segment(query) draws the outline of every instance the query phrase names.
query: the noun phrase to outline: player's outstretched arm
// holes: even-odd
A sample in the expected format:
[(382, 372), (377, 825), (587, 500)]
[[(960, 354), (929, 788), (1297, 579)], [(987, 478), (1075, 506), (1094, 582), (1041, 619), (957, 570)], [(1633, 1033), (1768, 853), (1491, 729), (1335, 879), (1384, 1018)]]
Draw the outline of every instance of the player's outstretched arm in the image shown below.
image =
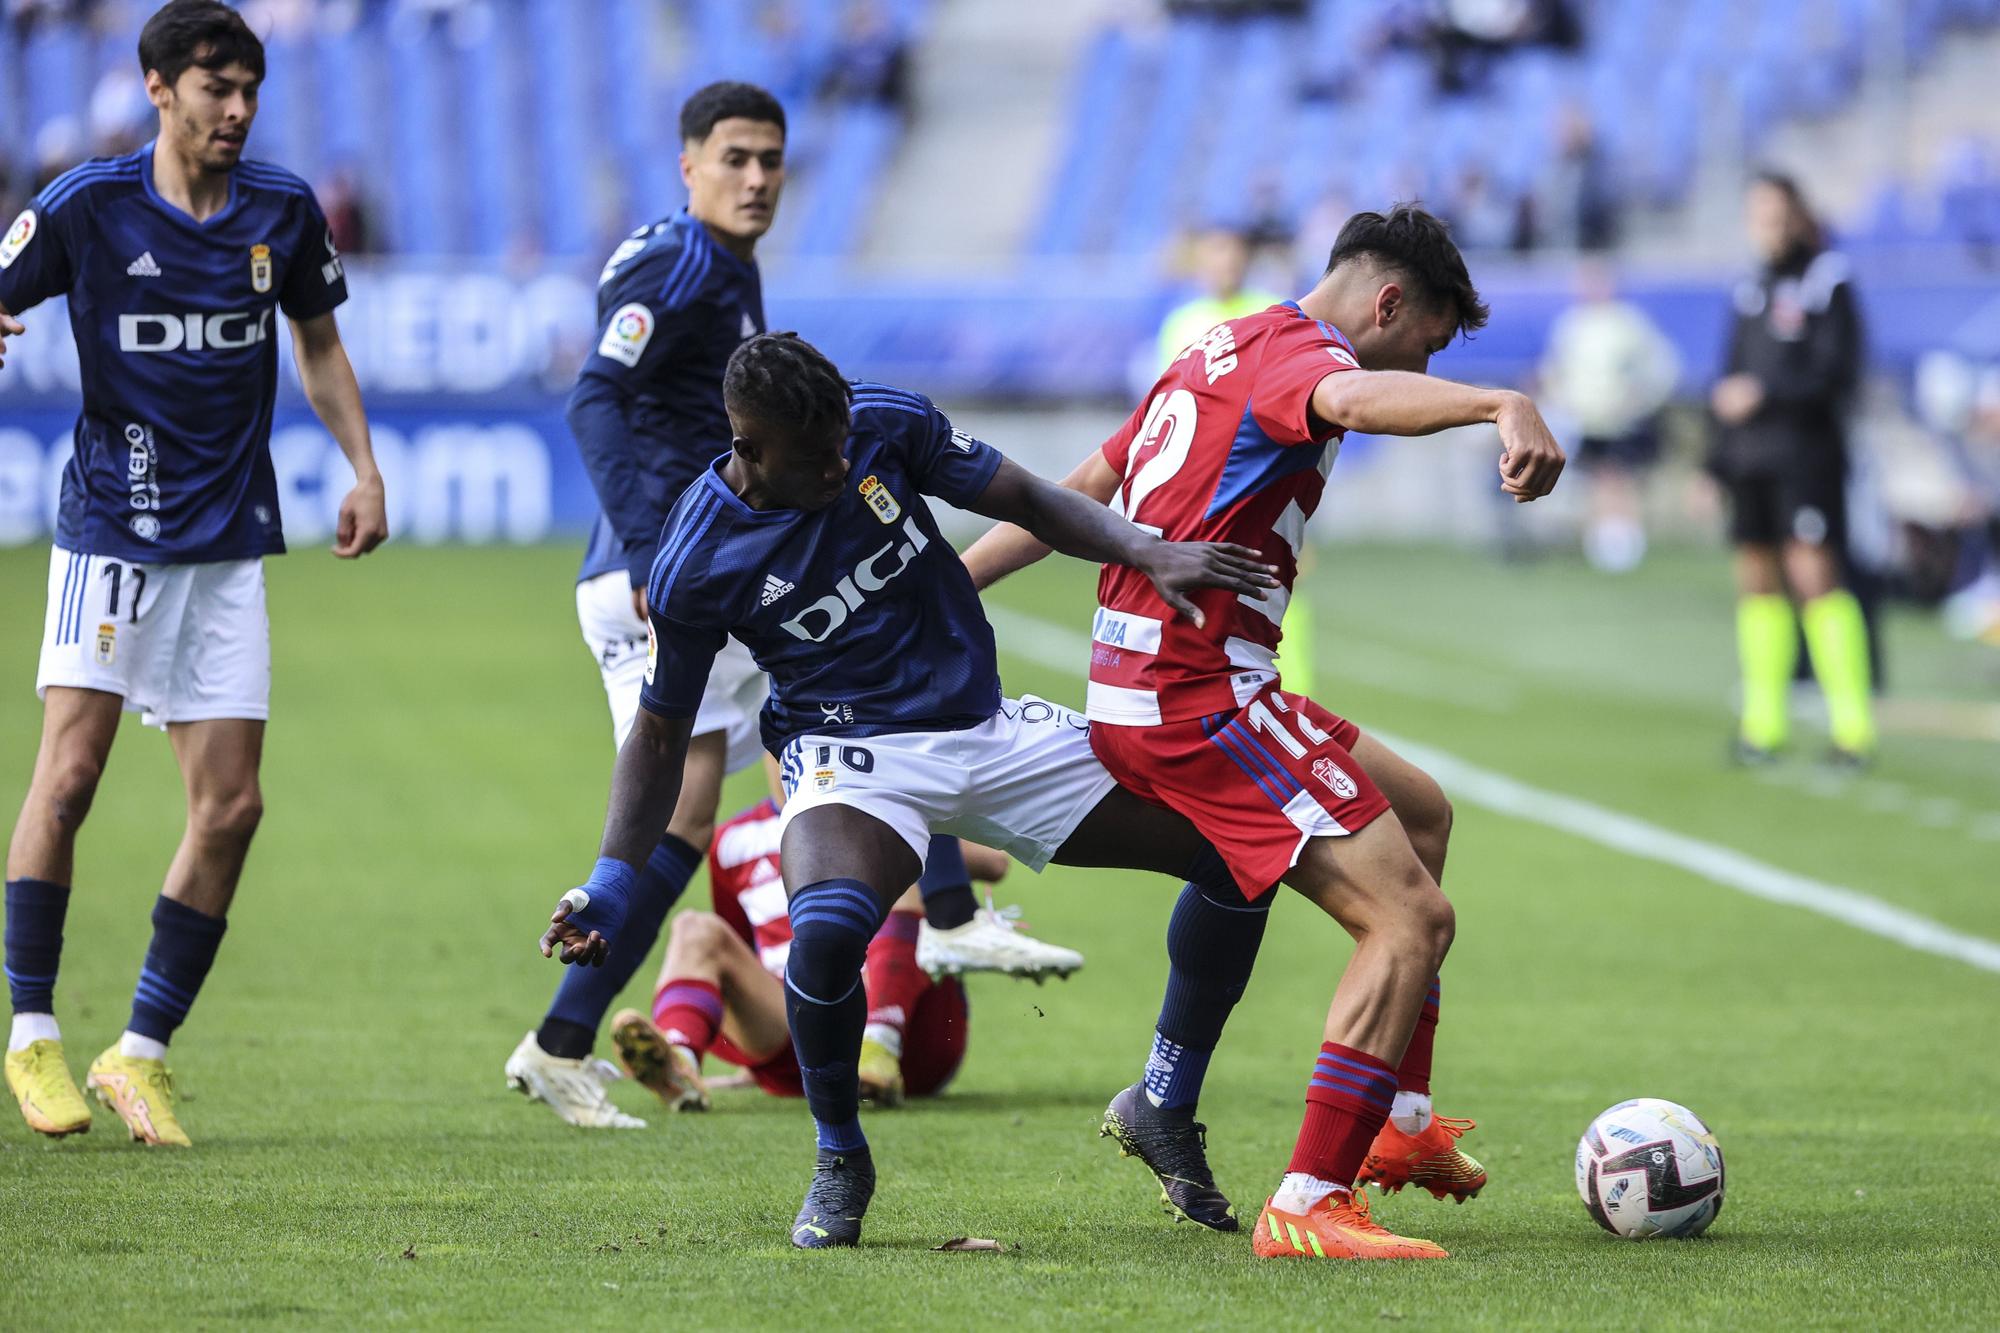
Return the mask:
[(23, 335), (26, 331), (25, 326), (12, 316), (4, 305), (0, 305), (0, 367), (5, 367), (6, 337)]
[(622, 925), (639, 866), (643, 866), (671, 817), (679, 795), (682, 772), (694, 718), (666, 718), (642, 706), (615, 763), (603, 837), (598, 860), (587, 882), (563, 895), (539, 944), (544, 956), (557, 956), (563, 964), (601, 965), (609, 951), (610, 939)]
[[(983, 590), (1007, 576), (1039, 561), (1051, 553), (1052, 548), (1018, 525), (1004, 522), (985, 533), (963, 553), (962, 559), (977, 589)], [(1120, 478), (1100, 449), (1095, 450), (1062, 481), (1062, 486), (1091, 498), (1101, 504), (1108, 504), (1117, 489)]]
[(314, 317), (290, 322), (295, 360), (307, 399), (350, 463), (357, 481), (340, 506), (333, 552), (339, 558), (355, 558), (376, 549), (388, 536), (384, 484), (375, 460), (359, 386), (339, 334), (334, 314), (330, 311)]
[(1274, 570), (1253, 549), (1229, 543), (1170, 542), (1146, 533), (1080, 492), (1044, 480), (1005, 459), (971, 509), (986, 516), (1013, 523), (1053, 550), (1092, 562), (1127, 565), (1147, 575), (1165, 601), (1200, 627), (1205, 618), (1186, 593), (1205, 588), (1221, 588), (1262, 598), (1265, 590), (1280, 586)]
[(1497, 425), (1504, 451), (1499, 465), (1503, 491), (1526, 503), (1552, 491), (1567, 459), (1530, 398), (1513, 390), (1483, 388), (1415, 373), (1396, 371), (1346, 371), (1325, 376), (1313, 391), (1312, 413), (1325, 423), (1361, 433), (1408, 436), (1428, 434), (1452, 427), (1489, 423)]

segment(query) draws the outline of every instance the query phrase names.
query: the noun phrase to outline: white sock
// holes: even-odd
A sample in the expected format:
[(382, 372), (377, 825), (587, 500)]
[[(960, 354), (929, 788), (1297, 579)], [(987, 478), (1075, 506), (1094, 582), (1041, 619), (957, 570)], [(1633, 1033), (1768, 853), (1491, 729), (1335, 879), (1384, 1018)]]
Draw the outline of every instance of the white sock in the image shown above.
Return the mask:
[(52, 1014), (44, 1013), (15, 1013), (13, 1017), (7, 1050), (12, 1051), (22, 1050), (37, 1040), (60, 1040), (59, 1028)]
[(1428, 1128), (1433, 1118), (1432, 1103), (1428, 1093), (1399, 1092), (1395, 1095), (1389, 1119), (1400, 1132), (1413, 1136)]
[(864, 1029), (864, 1039), (874, 1041), (888, 1051), (890, 1055), (900, 1060), (903, 1046), (903, 1032), (886, 1024), (870, 1023)]
[(699, 1054), (689, 1045), (681, 1044), (673, 1044), (672, 1049), (685, 1057), (689, 1063), (698, 1069), (701, 1062)]
[(164, 1060), (167, 1050), (167, 1044), (130, 1031), (125, 1031), (120, 1040), (120, 1054), (127, 1058), (158, 1060)]
[(1282, 1211), (1295, 1214), (1304, 1214), (1320, 1201), (1336, 1191), (1348, 1192), (1345, 1187), (1301, 1172), (1287, 1172), (1272, 1199), (1272, 1205)]

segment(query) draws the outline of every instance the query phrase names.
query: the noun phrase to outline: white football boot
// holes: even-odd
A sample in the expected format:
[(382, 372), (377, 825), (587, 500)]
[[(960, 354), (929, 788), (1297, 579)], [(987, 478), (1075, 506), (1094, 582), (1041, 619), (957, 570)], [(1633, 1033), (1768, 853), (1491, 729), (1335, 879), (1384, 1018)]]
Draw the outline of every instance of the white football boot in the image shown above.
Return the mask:
[(995, 972), (1042, 981), (1049, 975), (1065, 977), (1084, 966), (1084, 955), (1074, 950), (1043, 942), (1025, 933), (1015, 924), (1021, 913), (1017, 905), (996, 911), (989, 903), (987, 907), (978, 909), (971, 921), (950, 930), (936, 930), (927, 921), (921, 925), (917, 946), (917, 964), (934, 977), (975, 972)]
[(624, 1076), (613, 1064), (599, 1058), (560, 1058), (543, 1051), (530, 1030), (508, 1059), (504, 1072), (509, 1086), (547, 1105), (567, 1123), (584, 1128), (645, 1129), (646, 1121), (623, 1112), (608, 1099), (606, 1087)]

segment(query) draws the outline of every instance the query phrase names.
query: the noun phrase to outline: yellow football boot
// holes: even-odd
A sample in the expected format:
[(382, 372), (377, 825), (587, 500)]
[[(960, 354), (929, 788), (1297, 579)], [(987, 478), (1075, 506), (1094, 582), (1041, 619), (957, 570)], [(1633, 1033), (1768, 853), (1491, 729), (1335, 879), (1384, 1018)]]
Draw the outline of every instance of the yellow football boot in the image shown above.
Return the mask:
[(64, 1062), (61, 1042), (42, 1038), (19, 1050), (6, 1052), (5, 1077), (28, 1125), (38, 1133), (57, 1138), (89, 1131), (90, 1111)]
[(133, 1139), (154, 1146), (192, 1147), (191, 1141), (174, 1116), (172, 1075), (163, 1061), (123, 1056), (115, 1043), (91, 1064), (86, 1082), (101, 1103), (118, 1114), (130, 1131)]
[(879, 1042), (864, 1038), (858, 1061), (858, 1073), (861, 1099), (871, 1101), (878, 1109), (900, 1106), (905, 1099), (905, 1086), (899, 1058)]

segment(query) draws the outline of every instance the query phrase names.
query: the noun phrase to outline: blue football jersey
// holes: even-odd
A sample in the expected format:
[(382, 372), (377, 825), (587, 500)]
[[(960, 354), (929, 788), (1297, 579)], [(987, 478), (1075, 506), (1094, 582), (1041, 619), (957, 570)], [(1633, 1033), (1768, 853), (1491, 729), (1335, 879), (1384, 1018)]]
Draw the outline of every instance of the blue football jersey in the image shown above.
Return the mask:
[(952, 546), (941, 535), (923, 495), (966, 507), (984, 491), (1003, 459), (996, 449), (958, 430), (921, 394), (856, 382), (847, 448), (851, 470), (840, 498), (821, 511), (751, 509), (729, 488), (717, 459), (682, 497), (667, 521), (649, 583), (652, 641), (641, 704), (667, 718), (695, 715), (714, 656), (731, 633), (744, 643), (773, 683), (761, 717), (764, 744), (775, 754), (790, 738), (805, 732), (866, 736), (890, 732), (965, 728), (992, 717), (1001, 701), (994, 639), (970, 578)]
[(254, 557), (284, 551), (276, 483), (268, 446), (277, 387), (276, 314), (303, 321), (333, 310), (346, 296), (344, 273), (322, 213), (308, 185), (280, 167), (245, 159), (232, 171), (228, 203), (203, 223), (162, 199), (152, 180), (153, 144), (125, 157), (93, 160), (55, 179), (0, 237), (0, 305), (17, 314), (52, 296), (65, 295), (81, 370), (82, 411), (74, 433), (75, 452), (64, 474), (56, 540), (67, 549), (147, 564), (178, 564)]
[(705, 226), (684, 210), (633, 233), (612, 253), (600, 277), (598, 293), (599, 338), (571, 396), (569, 419), (602, 507), (591, 532), (579, 579), (627, 569), (636, 587), (646, 579), (667, 512), (708, 463), (730, 448), (732, 436), (723, 403), (722, 382), (727, 360), (742, 341), (766, 330), (758, 268), (718, 246)]

